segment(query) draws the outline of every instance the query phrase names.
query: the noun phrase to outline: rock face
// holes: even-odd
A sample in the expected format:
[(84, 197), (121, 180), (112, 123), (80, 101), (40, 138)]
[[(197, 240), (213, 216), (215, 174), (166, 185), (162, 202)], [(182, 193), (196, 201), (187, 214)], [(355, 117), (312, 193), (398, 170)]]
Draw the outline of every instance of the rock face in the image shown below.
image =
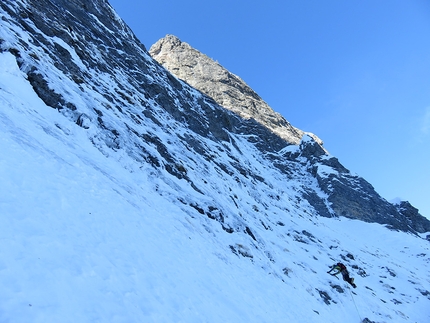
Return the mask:
[[(219, 64), (181, 40), (172, 35), (167, 35), (152, 46), (149, 51), (152, 57), (176, 76), (215, 100), (220, 105), (236, 113), (246, 119), (254, 119), (288, 142), (295, 144), (299, 144), (305, 132), (294, 127), (281, 115), (272, 110), (264, 100), (245, 83), (242, 79), (228, 71)], [(314, 135), (310, 134), (318, 143), (322, 145), (322, 141)]]
[[(407, 220), (410, 223), (415, 227), (418, 232), (427, 232), (429, 228), (428, 225), (428, 220), (424, 217), (419, 214), (418, 209), (414, 207), (407, 201), (401, 201), (400, 204), (396, 205), (398, 210)], [(426, 237), (429, 238), (430, 236)]]

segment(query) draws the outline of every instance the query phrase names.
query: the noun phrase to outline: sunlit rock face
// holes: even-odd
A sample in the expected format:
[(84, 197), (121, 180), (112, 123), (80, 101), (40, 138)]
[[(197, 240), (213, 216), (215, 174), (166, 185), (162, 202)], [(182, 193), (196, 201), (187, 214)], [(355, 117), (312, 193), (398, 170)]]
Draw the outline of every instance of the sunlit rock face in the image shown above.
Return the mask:
[[(304, 132), (304, 131), (294, 127), (281, 115), (277, 113), (254, 91), (239, 77), (228, 71), (217, 62), (192, 47), (187, 43), (183, 42), (173, 35), (168, 35), (154, 44), (150, 49), (149, 53), (154, 58), (174, 75), (190, 84), (192, 86), (211, 97), (220, 105), (236, 113), (246, 119), (252, 118), (265, 126), (280, 137), (293, 144), (299, 144)], [(311, 134), (318, 143), (323, 144), (315, 135)]]

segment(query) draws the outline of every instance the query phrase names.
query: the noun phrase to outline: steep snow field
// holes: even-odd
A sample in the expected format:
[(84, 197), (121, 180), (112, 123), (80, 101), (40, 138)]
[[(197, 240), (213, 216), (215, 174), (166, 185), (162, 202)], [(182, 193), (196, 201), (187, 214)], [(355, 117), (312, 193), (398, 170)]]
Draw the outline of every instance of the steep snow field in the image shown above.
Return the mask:
[[(197, 194), (187, 183), (168, 174), (151, 172), (151, 167), (133, 165), (132, 159), (119, 151), (110, 158), (103, 154), (89, 141), (84, 129), (71, 122), (55, 110), (46, 106), (36, 95), (10, 53), (0, 53), (0, 287), (0, 322), (248, 322), (360, 322), (365, 318), (377, 322), (430, 322), (429, 242), (410, 234), (391, 231), (380, 225), (344, 219), (321, 218), (307, 213), (305, 208), (300, 211), (294, 209), (289, 201), (267, 202), (267, 230), (252, 230), (267, 244), (250, 247), (249, 235), (229, 234), (218, 223), (197, 212), (190, 214), (173, 195), (179, 195), (186, 199)], [(344, 282), (326, 274), (329, 266), (338, 260), (346, 263), (358, 286), (353, 290)], [(245, 191), (236, 189), (237, 200), (252, 203), (252, 197)], [(235, 181), (224, 183), (220, 176), (218, 187), (235, 187)], [(242, 215), (250, 223), (254, 221), (251, 213)], [(260, 174), (269, 174), (270, 170), (262, 166)], [(217, 174), (208, 174), (214, 182)], [(219, 195), (219, 190), (205, 194)], [(280, 180), (273, 185), (284, 185)]]

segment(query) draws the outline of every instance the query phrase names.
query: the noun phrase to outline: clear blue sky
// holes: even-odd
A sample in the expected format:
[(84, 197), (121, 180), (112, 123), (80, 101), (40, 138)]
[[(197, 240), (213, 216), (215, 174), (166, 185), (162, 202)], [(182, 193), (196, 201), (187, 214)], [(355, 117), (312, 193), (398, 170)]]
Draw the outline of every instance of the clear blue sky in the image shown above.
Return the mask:
[(215, 60), (242, 79), (252, 88), (276, 111), (280, 113), (293, 125), (305, 131), (313, 132), (323, 140), (326, 149), (348, 168), (368, 180), (382, 196), (388, 200), (398, 197), (409, 201), (430, 219), (430, 1), (424, 0), (330, 0), (258, 1), (254, 0), (182, 1), (166, 0), (148, 1), (126, 0), (109, 0), (117, 12), (147, 48), (167, 34), (172, 34)]

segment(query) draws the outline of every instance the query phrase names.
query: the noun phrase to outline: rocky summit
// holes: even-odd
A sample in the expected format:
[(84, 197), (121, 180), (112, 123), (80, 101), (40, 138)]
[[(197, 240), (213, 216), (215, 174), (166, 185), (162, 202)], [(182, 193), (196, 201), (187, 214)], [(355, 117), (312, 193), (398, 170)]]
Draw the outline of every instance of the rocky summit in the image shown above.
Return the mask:
[[(325, 150), (317, 137), (295, 128), (273, 110), (238, 77), (172, 35), (162, 39), (148, 51), (106, 0), (1, 0), (0, 5), (0, 230), (0, 322), (210, 322), (272, 322), (340, 322), (430, 322), (429, 223), (409, 202), (390, 203), (376, 192), (369, 182), (344, 167), (340, 161)], [(326, 272), (339, 261), (346, 265), (354, 284)]]
[[(236, 113), (246, 119), (254, 119), (288, 142), (295, 144), (299, 144), (305, 132), (291, 125), (283, 116), (276, 112), (254, 91), (239, 77), (230, 72), (206, 55), (193, 48), (188, 44), (182, 41), (174, 35), (168, 35), (151, 46), (149, 52), (151, 56), (177, 77), (185, 81), (189, 84), (212, 98), (220, 105)], [(312, 133), (307, 134), (311, 136), (322, 146), (322, 141)]]

